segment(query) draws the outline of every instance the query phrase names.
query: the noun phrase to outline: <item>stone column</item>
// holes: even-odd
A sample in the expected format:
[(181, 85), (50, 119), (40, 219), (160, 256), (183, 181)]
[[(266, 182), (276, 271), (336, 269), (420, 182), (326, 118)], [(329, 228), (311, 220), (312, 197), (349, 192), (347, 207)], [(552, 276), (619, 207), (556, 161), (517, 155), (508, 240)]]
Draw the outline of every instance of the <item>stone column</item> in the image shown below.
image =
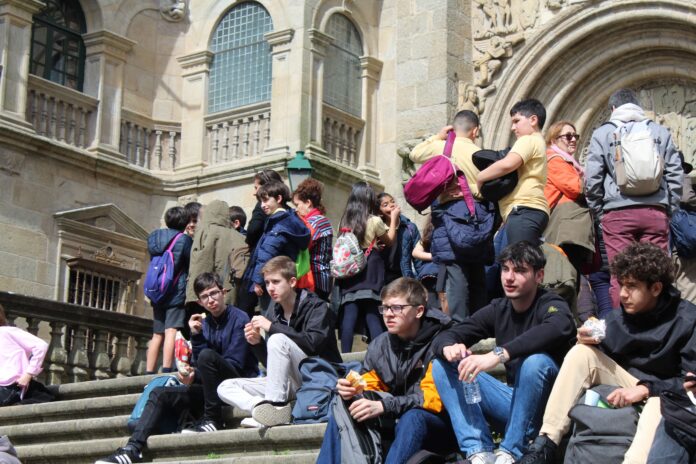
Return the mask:
[(327, 49), (333, 40), (333, 38), (317, 29), (310, 29), (309, 34), (311, 58), (310, 89), (310, 139), (308, 144), (305, 148), (306, 154), (318, 154), (326, 156), (327, 154), (324, 148), (323, 131), (323, 116), (324, 72), (324, 60), (326, 56)]
[(265, 34), (266, 39), (271, 47), (272, 65), (270, 139), (267, 147), (264, 152), (264, 156), (270, 156), (275, 155), (290, 156), (290, 142), (297, 139), (299, 147), (300, 126), (299, 119), (304, 116), (296, 113), (296, 109), (300, 107), (300, 103), (289, 101), (294, 97), (301, 95), (301, 67), (296, 68), (297, 75), (293, 78), (290, 60), (291, 54), (291, 49), (290, 45), (294, 35), (294, 29), (279, 30)]
[(45, 6), (43, 2), (36, 0), (0, 0), (0, 67), (0, 120), (11, 125), (18, 126), (24, 129), (31, 129), (31, 125), (25, 119), (31, 43), (32, 23), (32, 17)]
[(83, 34), (86, 51), (84, 93), (98, 99), (99, 103), (97, 115), (91, 123), (94, 127), (87, 130), (87, 134), (93, 134), (93, 140), (88, 140), (86, 144), (90, 150), (125, 159), (124, 155), (119, 153), (119, 145), (121, 125), (121, 115), (123, 95), (124, 72), (126, 57), (136, 42), (106, 30)]
[(365, 122), (361, 141), (360, 154), (358, 162), (359, 169), (369, 176), (379, 179), (380, 175), (376, 167), (376, 143), (373, 131), (376, 115), (377, 98), (376, 93), (380, 75), (382, 69), (383, 63), (375, 58), (367, 56), (360, 57), (362, 88), (362, 118)]
[(182, 90), (182, 119), (181, 152), (178, 156), (180, 161), (177, 170), (195, 170), (203, 167), (210, 163), (210, 159), (204, 160), (206, 133), (205, 116), (207, 112), (208, 82), (210, 67), (214, 54), (208, 50), (204, 50), (180, 57), (177, 60), (182, 68), (183, 85)]

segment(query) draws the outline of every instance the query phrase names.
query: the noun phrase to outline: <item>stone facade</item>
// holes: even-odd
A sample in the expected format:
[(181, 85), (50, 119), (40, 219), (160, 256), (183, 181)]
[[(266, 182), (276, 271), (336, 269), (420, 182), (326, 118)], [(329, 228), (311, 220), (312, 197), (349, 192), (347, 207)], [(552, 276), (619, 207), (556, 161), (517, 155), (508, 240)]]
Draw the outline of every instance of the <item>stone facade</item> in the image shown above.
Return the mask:
[[(363, 179), (400, 197), (405, 145), (444, 126), (457, 109), (473, 109), (482, 116), (482, 143), (493, 149), (510, 145), (508, 108), (518, 99), (535, 96), (547, 105), (549, 123), (560, 118), (575, 120), (585, 139), (606, 117), (606, 98), (620, 86), (634, 87), (657, 120), (669, 127), (689, 161), (696, 160), (696, 5), (685, 0), (257, 0), (272, 20), (272, 30), (264, 35), (273, 66), (269, 100), (210, 114), (208, 110), (209, 78), (215, 58), (210, 41), (223, 16), (243, 2), (231, 0), (79, 0), (86, 22), (83, 91), (76, 91), (29, 73), (33, 17), (45, 7), (41, 0), (5, 0), (0, 3), (0, 261), (0, 289), (66, 301), (71, 284), (70, 262), (99, 263), (98, 251), (109, 249), (118, 257), (105, 264), (135, 282), (136, 298), (127, 313), (150, 314), (135, 273), (145, 271), (144, 234), (161, 225), (163, 212), (172, 205), (196, 199), (203, 203), (218, 198), (252, 211), (251, 180), (255, 172), (266, 167), (282, 171), (296, 150), (304, 150), (315, 168), (314, 175), (327, 184), (325, 198), (330, 218), (337, 223), (351, 183)], [(330, 16), (344, 14), (358, 31), (363, 52), (359, 58), (360, 91), (359, 114), (350, 114), (324, 103), (326, 61), (337, 39), (326, 33)]]

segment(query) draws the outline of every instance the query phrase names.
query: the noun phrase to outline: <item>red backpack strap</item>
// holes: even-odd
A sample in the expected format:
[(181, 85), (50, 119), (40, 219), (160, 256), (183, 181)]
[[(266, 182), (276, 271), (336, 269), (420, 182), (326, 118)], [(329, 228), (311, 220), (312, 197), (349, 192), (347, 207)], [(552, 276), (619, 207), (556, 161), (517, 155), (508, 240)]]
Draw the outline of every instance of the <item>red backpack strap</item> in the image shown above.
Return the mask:
[(453, 147), (453, 146), (456, 136), (455, 132), (451, 129), (448, 133), (445, 146), (443, 153), (443, 155), (450, 159)]
[(340, 228), (339, 231), (342, 235), (342, 233), (347, 233), (352, 232), (352, 229), (345, 227), (344, 228)]

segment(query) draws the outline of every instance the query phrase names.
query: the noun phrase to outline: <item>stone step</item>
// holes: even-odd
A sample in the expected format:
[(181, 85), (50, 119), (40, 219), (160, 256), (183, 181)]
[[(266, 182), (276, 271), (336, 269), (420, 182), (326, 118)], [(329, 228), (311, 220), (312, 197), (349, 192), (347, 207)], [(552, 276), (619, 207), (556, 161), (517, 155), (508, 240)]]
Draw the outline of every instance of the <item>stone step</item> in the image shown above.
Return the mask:
[[(226, 430), (210, 433), (159, 435), (150, 437), (145, 458), (157, 462), (190, 462), (198, 460), (208, 462), (207, 457), (222, 458), (259, 458), (259, 461), (228, 461), (232, 462), (265, 462), (268, 457), (278, 455), (287, 459), (282, 462), (313, 462), (307, 460), (308, 456), (316, 452), (320, 448), (326, 424), (301, 425), (283, 426), (264, 429), (240, 429)], [(92, 464), (96, 459), (110, 454), (116, 449), (126, 443), (127, 438), (108, 438), (100, 439), (16, 446), (19, 457), (23, 464)], [(287, 461), (296, 454), (301, 455), (298, 461)]]
[(5, 426), (0, 427), (0, 435), (8, 435), (15, 446), (25, 445), (42, 444), (65, 441), (77, 441), (85, 439), (122, 438), (130, 434), (127, 427), (128, 415), (116, 415), (118, 416), (48, 422), (31, 423)]
[(88, 398), (111, 396), (137, 393), (141, 393), (146, 384), (151, 380), (161, 374), (155, 374), (102, 380), (98, 380), (49, 386), (48, 388), (56, 394), (56, 400), (61, 401)]
[(134, 393), (109, 397), (88, 398), (39, 404), (11, 406), (0, 408), (0, 431), (4, 426), (44, 422), (51, 422), (65, 420), (74, 420), (101, 418), (130, 414), (135, 403), (141, 393)]
[(152, 461), (158, 464), (265, 464), (267, 463), (272, 464), (276, 463), (281, 464), (314, 464), (318, 456), (318, 452), (308, 453), (295, 453), (291, 454), (282, 452), (274, 455), (254, 456), (248, 456), (234, 457), (215, 459), (194, 460), (160, 461)]

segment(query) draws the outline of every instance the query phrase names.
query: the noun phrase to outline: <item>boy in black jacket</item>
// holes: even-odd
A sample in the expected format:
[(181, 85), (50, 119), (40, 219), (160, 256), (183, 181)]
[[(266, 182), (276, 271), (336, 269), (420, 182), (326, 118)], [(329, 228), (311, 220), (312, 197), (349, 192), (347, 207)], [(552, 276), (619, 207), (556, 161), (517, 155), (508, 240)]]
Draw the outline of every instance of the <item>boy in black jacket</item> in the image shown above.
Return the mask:
[[(545, 257), (540, 248), (523, 240), (507, 247), (498, 258), (502, 268), (501, 279), (506, 297), (495, 300), (453, 328), (440, 334), (433, 343), (433, 350), (441, 359), (434, 363), (432, 375), (444, 405), (450, 416), (461, 450), (473, 464), (511, 464), (525, 452), (528, 443), (536, 434), (540, 426), (540, 417), (564, 355), (573, 344), (576, 331), (573, 317), (565, 301), (556, 294), (539, 288), (544, 276)], [(480, 404), (465, 404), (463, 390), (463, 380), (470, 382), (478, 382), (483, 400)], [(497, 346), (489, 353), (482, 355), (471, 355), (467, 348), (488, 337), (495, 337)], [(508, 385), (485, 373), (501, 363), (505, 365)], [(505, 435), (497, 453), (493, 454), (494, 445), (487, 421)]]
[(192, 336), (194, 369), (187, 377), (177, 372), (178, 379), (185, 385), (165, 386), (154, 388), (149, 395), (148, 400), (133, 433), (125, 446), (118, 449), (110, 456), (97, 460), (94, 464), (115, 464), (134, 463), (143, 461), (142, 452), (145, 448), (149, 436), (157, 432), (163, 413), (170, 411), (181, 412), (188, 410), (195, 415), (203, 414), (201, 421), (191, 428), (186, 429), (181, 432), (212, 432), (222, 426), (222, 404), (216, 393), (216, 389), (221, 380), (239, 376), (257, 377), (258, 373), (258, 364), (251, 353), (244, 337), (243, 327), (249, 321), (248, 314), (233, 306), (224, 304), (225, 291), (219, 277), (212, 273), (203, 273), (194, 280), (194, 289), (201, 305), (209, 312), (210, 316), (204, 319), (200, 314), (194, 314), (189, 321)]
[(683, 374), (696, 371), (696, 306), (680, 298), (679, 292), (673, 287), (673, 265), (670, 258), (658, 247), (650, 243), (633, 243), (615, 257), (609, 268), (620, 284), (621, 310), (612, 312), (606, 319), (606, 338), (598, 341), (587, 328), (578, 329), (577, 338), (578, 344), (570, 350), (564, 361), (548, 402), (539, 436), (520, 462), (527, 464), (553, 463), (555, 451), (563, 436), (570, 428), (569, 411), (586, 389), (599, 384), (616, 385), (620, 387), (607, 398), (614, 408), (645, 403), (632, 444), (625, 455), (624, 463), (645, 463), (660, 419), (659, 394), (666, 390), (677, 392), (683, 391)]
[(292, 409), (290, 403), (301, 383), (299, 363), (308, 356), (319, 356), (330, 362), (341, 362), (335, 335), (335, 316), (326, 303), (313, 293), (295, 288), (297, 281), (295, 263), (285, 255), (270, 259), (264, 266), (262, 272), (267, 291), (274, 302), (268, 313), (269, 319), (263, 316), (255, 316), (244, 328), (246, 338), (257, 358), (266, 366), (268, 376), (254, 379), (232, 379), (219, 384), (218, 394), (225, 402), (252, 413), (252, 418), (243, 419), (241, 426), (253, 427), (272, 426), (289, 423)]

